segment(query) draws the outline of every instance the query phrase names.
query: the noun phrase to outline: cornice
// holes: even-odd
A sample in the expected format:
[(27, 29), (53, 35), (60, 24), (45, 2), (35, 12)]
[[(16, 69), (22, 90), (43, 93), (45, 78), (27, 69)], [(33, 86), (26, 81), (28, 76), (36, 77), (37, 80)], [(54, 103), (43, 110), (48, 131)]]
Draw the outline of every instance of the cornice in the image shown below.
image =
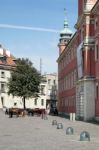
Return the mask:
[(78, 84), (82, 82), (89, 81), (95, 81), (95, 77), (87, 76), (82, 77), (84, 78), (78, 79), (79, 80), (75, 83)]
[(92, 14), (91, 13), (91, 12), (85, 9), (83, 13), (81, 14), (83, 15), (80, 15), (77, 21), (77, 22), (74, 27), (76, 28), (74, 29), (77, 29), (82, 26), (82, 25), (84, 21), (83, 21), (85, 16)]
[(98, 9), (99, 12), (99, 2), (98, 0), (94, 6), (91, 11), (92, 13), (96, 13)]
[(94, 37), (85, 37), (83, 44), (85, 46), (89, 46), (90, 45), (91, 46), (95, 44), (95, 40)]
[(17, 66), (8, 65), (1, 64), (3, 65), (1, 65), (0, 63), (0, 69), (7, 70), (12, 70)]

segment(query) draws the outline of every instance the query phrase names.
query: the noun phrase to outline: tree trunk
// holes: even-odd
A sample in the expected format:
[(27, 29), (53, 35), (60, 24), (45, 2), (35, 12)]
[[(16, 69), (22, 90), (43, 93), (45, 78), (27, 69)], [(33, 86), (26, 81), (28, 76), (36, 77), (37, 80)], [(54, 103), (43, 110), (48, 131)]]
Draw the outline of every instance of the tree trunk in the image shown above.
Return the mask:
[(26, 108), (26, 106), (25, 97), (23, 97), (23, 105), (24, 111)]

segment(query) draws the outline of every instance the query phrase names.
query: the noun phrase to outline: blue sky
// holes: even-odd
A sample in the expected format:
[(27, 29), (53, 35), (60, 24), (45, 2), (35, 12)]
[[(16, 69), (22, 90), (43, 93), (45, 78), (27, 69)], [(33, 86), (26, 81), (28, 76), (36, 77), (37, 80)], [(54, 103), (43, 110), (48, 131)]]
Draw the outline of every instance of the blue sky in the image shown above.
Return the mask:
[[(59, 33), (57, 32), (51, 32), (49, 29), (60, 31), (63, 29), (64, 15), (64, 8), (66, 8), (67, 12), (67, 16), (69, 24), (70, 29), (74, 32), (74, 24), (76, 23), (77, 19), (77, 1), (79, 0), (0, 0), (0, 25), (5, 24), (2, 26), (6, 25), (6, 28), (2, 27), (0, 27), (0, 44), (7, 49), (16, 57), (20, 57), (29, 58), (33, 63), (35, 67), (39, 70), (40, 68), (40, 57), (42, 60), (42, 73), (50, 73), (57, 72), (57, 65), (56, 61), (58, 57), (58, 49), (57, 45), (59, 40)], [(25, 29), (17, 29), (17, 26), (28, 27), (32, 27), (33, 29), (34, 30), (29, 30), (29, 28)], [(8, 25), (16, 26), (16, 30), (15, 28), (8, 28)], [(44, 29), (48, 29), (46, 32), (41, 30)], [(42, 28), (39, 31), (38, 28)]]

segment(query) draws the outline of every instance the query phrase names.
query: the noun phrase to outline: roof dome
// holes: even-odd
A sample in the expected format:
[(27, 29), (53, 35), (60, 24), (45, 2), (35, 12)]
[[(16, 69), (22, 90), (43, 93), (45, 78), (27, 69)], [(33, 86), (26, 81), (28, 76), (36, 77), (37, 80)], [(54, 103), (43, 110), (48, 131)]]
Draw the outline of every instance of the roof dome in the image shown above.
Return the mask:
[(72, 31), (69, 29), (67, 20), (64, 20), (64, 28), (65, 29), (61, 30), (60, 34), (72, 34)]
[(69, 42), (72, 37), (72, 33), (73, 34), (71, 30), (69, 28), (67, 18), (66, 16), (64, 22), (64, 26), (63, 30), (60, 31), (60, 35), (59, 44), (65, 44), (65, 45)]

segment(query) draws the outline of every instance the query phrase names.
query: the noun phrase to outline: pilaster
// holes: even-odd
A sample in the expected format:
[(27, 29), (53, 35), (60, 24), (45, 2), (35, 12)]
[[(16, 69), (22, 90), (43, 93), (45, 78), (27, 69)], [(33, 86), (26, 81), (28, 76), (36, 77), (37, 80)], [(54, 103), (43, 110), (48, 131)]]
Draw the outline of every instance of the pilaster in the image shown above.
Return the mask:
[(84, 78), (86, 79), (82, 78), (84, 79), (78, 81), (76, 87), (76, 117), (80, 118), (81, 119), (86, 121), (92, 119), (93, 119), (93, 118), (95, 115), (95, 83), (94, 78), (86, 78), (88, 79)]

